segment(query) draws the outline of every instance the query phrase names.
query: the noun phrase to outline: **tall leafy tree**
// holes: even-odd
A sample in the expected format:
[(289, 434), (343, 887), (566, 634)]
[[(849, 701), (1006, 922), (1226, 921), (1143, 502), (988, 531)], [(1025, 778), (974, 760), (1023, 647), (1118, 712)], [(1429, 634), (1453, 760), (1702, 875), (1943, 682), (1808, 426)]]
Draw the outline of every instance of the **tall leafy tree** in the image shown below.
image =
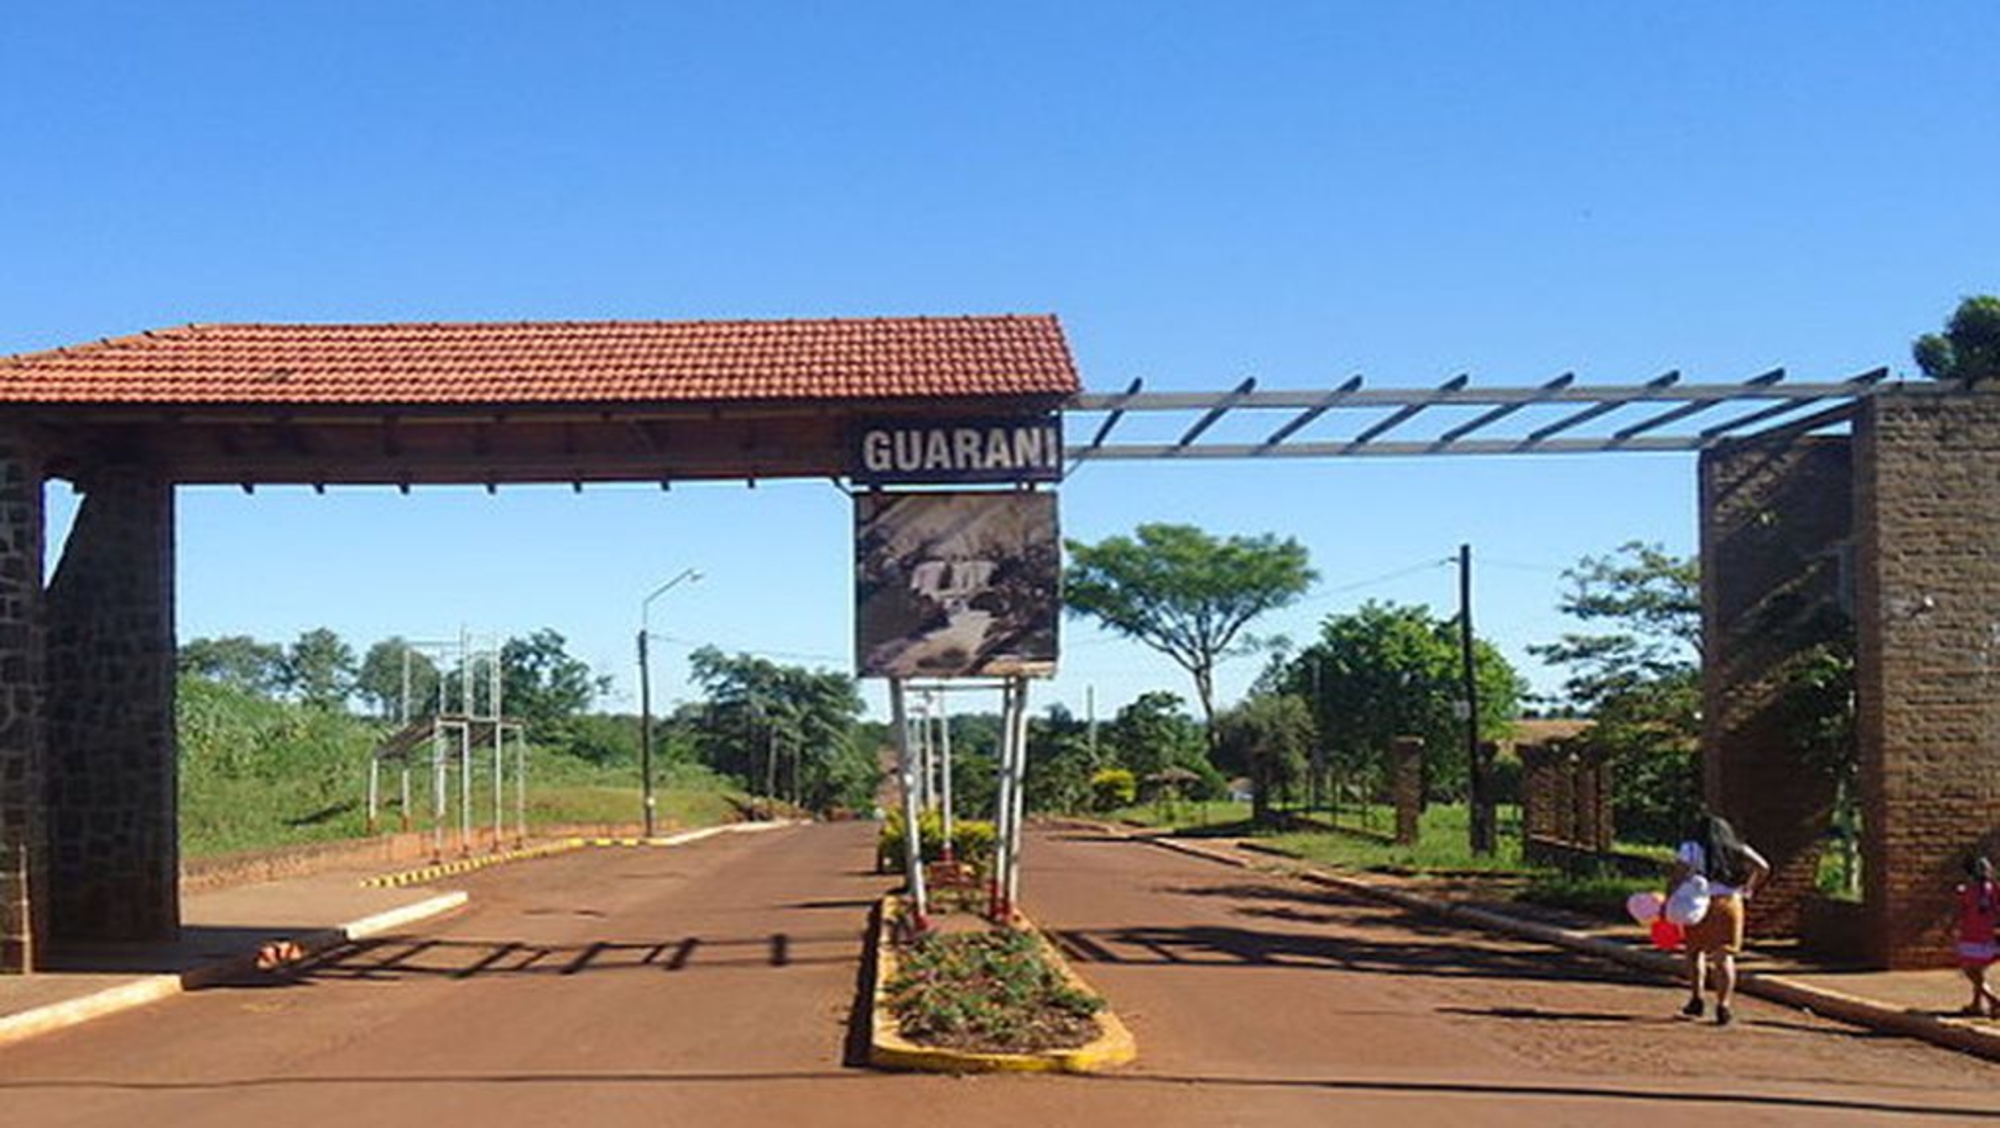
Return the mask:
[(1192, 525), (1142, 524), (1132, 536), (1113, 536), (1095, 544), (1067, 541), (1070, 565), (1065, 577), (1065, 597), (1069, 608), (1164, 654), (1192, 675), (1202, 715), (1212, 730), (1216, 715), (1214, 673), (1218, 662), (1251, 647), (1245, 629), (1260, 616), (1298, 600), (1316, 579), (1307, 550), (1294, 539), (1280, 540), (1273, 535), (1216, 537)]
[(1217, 758), (1226, 769), (1239, 772), (1251, 780), (1253, 821), (1269, 822), (1273, 798), (1301, 778), (1306, 769), (1314, 722), (1305, 700), (1290, 694), (1254, 693), (1217, 719)]
[(1612, 754), (1614, 817), (1622, 834), (1668, 842), (1688, 824), (1700, 800), (1695, 758), (1700, 726), (1700, 599), (1698, 569), (1695, 560), (1673, 556), (1658, 545), (1631, 541), (1605, 557), (1587, 557), (1563, 574), (1569, 586), (1558, 607), (1591, 629), (1563, 634), (1556, 642), (1529, 648), (1542, 660), (1569, 668), (1563, 688), (1567, 699), (1595, 721), (1592, 737)]
[(303, 703), (316, 708), (335, 710), (343, 707), (353, 687), (357, 664), (352, 648), (333, 631), (323, 627), (303, 632), (285, 652), (281, 678), (284, 688)]
[(177, 657), (179, 673), (199, 677), (264, 696), (271, 696), (283, 688), (285, 672), (285, 649), (279, 645), (261, 642), (249, 636), (236, 635), (208, 638), (196, 638), (180, 646)]
[(398, 635), (375, 642), (363, 657), (354, 684), (355, 691), (378, 717), (389, 721), (398, 717), (404, 703), (404, 676), (406, 655), (409, 669), (409, 710), (412, 717), (426, 716), (435, 708), (439, 681), (439, 672), (434, 662), (420, 650), (412, 649), (407, 641)]
[(599, 695), (609, 691), (610, 677), (594, 675), (588, 664), (568, 652), (565, 636), (552, 628), (542, 628), (523, 638), (510, 638), (503, 644), (500, 655), (504, 712), (525, 721), (538, 738), (547, 736), (565, 720), (586, 711)]
[(1948, 321), (1943, 333), (1924, 334), (1913, 343), (1914, 358), (1925, 375), (1936, 380), (1975, 383), (2000, 378), (2000, 296), (1982, 295), (1964, 298)]
[(1183, 711), (1183, 699), (1171, 692), (1155, 691), (1142, 694), (1119, 711), (1110, 723), (1102, 728), (1100, 743), (1105, 752), (1120, 765), (1133, 772), (1143, 789), (1154, 776), (1173, 768), (1185, 769), (1205, 777), (1214, 775), (1208, 760), (1205, 737), (1199, 725)]
[(874, 789), (871, 752), (855, 747), (853, 726), (863, 707), (853, 679), (845, 674), (780, 664), (751, 654), (726, 654), (715, 647), (703, 647), (691, 655), (692, 675), (707, 697), (694, 722), (697, 749), (711, 768), (737, 777), (756, 789), (787, 795), (810, 807), (823, 807), (835, 802), (853, 806)]
[[(1347, 774), (1376, 775), (1385, 770), (1394, 738), (1414, 735), (1424, 739), (1426, 795), (1453, 798), (1465, 795), (1469, 777), (1465, 743), (1465, 722), (1455, 707), (1462, 697), (1462, 656), (1456, 620), (1437, 618), (1427, 606), (1369, 602), (1352, 612), (1327, 616), (1314, 643), (1269, 672), (1266, 688), (1293, 694), (1307, 701), (1334, 768)], [(1479, 728), (1483, 734), (1502, 735), (1518, 712), (1522, 681), (1506, 658), (1484, 640), (1474, 640), (1474, 672), (1479, 695)]]

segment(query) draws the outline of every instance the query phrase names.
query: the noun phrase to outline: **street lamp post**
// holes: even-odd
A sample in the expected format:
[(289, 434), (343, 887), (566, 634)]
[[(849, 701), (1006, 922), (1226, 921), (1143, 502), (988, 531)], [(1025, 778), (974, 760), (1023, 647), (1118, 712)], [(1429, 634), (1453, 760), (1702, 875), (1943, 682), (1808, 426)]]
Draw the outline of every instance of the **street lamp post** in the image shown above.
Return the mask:
[(652, 602), (682, 582), (698, 582), (702, 577), (701, 573), (691, 568), (683, 571), (656, 588), (641, 601), (641, 625), (637, 637), (637, 651), (640, 677), (641, 707), (641, 746), (644, 832), (647, 838), (655, 837), (657, 830), (652, 745), (652, 717), (650, 703), (649, 623), (648, 616)]

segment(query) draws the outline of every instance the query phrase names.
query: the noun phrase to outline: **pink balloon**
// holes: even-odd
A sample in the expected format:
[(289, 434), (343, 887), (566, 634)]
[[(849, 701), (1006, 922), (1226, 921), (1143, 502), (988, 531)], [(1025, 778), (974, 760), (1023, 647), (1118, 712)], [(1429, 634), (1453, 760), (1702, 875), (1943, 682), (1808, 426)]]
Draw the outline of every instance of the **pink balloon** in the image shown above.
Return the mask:
[(1643, 891), (1632, 894), (1626, 901), (1626, 908), (1629, 914), (1638, 924), (1649, 924), (1661, 917), (1665, 901), (1664, 895), (1656, 891)]

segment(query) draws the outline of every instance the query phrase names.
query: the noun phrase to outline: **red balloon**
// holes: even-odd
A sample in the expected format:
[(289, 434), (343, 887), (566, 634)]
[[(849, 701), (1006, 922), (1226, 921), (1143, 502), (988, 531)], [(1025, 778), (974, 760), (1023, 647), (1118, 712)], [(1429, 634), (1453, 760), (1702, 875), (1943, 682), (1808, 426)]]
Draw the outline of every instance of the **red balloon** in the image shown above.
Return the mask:
[(1651, 939), (1655, 947), (1663, 951), (1672, 951), (1681, 947), (1684, 939), (1684, 928), (1662, 917), (1652, 921), (1650, 928)]

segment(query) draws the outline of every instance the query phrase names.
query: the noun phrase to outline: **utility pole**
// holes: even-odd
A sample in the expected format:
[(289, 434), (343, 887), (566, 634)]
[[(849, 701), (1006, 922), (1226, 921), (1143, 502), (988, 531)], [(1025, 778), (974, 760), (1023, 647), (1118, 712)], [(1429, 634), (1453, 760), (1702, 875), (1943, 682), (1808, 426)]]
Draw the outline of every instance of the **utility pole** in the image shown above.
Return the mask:
[[(686, 569), (657, 587), (642, 600), (641, 623), (637, 636), (637, 654), (639, 666), (641, 699), (641, 756), (644, 834), (649, 838), (656, 836), (657, 825), (653, 762), (652, 719), (650, 704), (649, 617), (651, 603), (682, 582), (700, 582), (702, 574), (694, 569)], [(496, 701), (496, 724), (498, 710)]]
[(1471, 549), (1469, 544), (1462, 544), (1458, 553), (1461, 651), (1471, 814), (1469, 821), (1470, 845), (1475, 853), (1488, 856), (1494, 852), (1496, 838), (1490, 767), (1482, 754), (1478, 718), (1478, 699), (1472, 617)]
[(652, 718), (650, 704), (650, 669), (648, 645), (648, 632), (643, 625), (637, 634), (637, 652), (640, 676), (641, 756), (644, 834), (648, 839), (656, 835), (656, 801), (653, 785), (654, 777), (652, 747)]

